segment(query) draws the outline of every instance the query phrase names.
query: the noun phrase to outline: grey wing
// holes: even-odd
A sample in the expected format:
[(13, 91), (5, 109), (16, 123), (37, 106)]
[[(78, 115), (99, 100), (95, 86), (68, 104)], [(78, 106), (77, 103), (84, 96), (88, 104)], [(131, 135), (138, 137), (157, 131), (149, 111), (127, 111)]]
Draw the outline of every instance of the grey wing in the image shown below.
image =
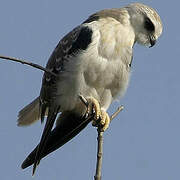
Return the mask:
[[(53, 94), (56, 90), (56, 84), (57, 78), (46, 73), (45, 73), (43, 77), (42, 87), (41, 90), (40, 97), (37, 98), (23, 108), (19, 113), (17, 123), (18, 121), (18, 126), (26, 126), (31, 124), (35, 122), (41, 118), (42, 120), (43, 121), (44, 116), (47, 115), (48, 110), (48, 106), (47, 102), (53, 97), (52, 92)], [(83, 28), (79, 26), (73, 30), (62, 39), (57, 46), (53, 52), (49, 59), (46, 67), (57, 74), (58, 74), (62, 71), (64, 71), (64, 62), (67, 61), (70, 56), (75, 55), (76, 52), (77, 54), (78, 49), (77, 40), (81, 41), (79, 37), (79, 39), (78, 38), (82, 29)], [(40, 109), (40, 105), (41, 103), (41, 107)], [(79, 49), (81, 49), (80, 46)], [(41, 113), (40, 112), (41, 109)]]
[[(81, 25), (74, 29), (63, 38), (59, 43), (52, 54), (48, 61), (46, 68), (49, 69), (56, 74), (60, 74), (61, 72), (66, 71), (65, 67), (64, 65), (66, 61), (71, 61), (71, 57), (75, 56), (80, 52), (78, 51), (86, 50), (92, 39), (92, 31), (89, 27)], [(41, 115), (41, 119), (43, 122), (44, 117), (48, 104), (46, 105), (44, 104), (49, 103), (50, 103), (50, 99), (53, 99), (56, 95), (57, 84), (58, 78), (53, 76), (50, 74), (44, 73), (43, 79), (42, 82), (42, 86), (40, 95)]]
[[(47, 119), (39, 145), (38, 145), (35, 157), (33, 169), (33, 175), (36, 169), (36, 168), (40, 161), (49, 136), (60, 108), (60, 104), (58, 104), (56, 100), (58, 76), (53, 76), (50, 74), (44, 73), (40, 95), (40, 110), (41, 122), (43, 122), (44, 118), (46, 112), (48, 112), (48, 116)], [(89, 27), (81, 25), (80, 25), (64, 37), (59, 43), (52, 54), (47, 64), (46, 68), (50, 69), (53, 72), (58, 75), (63, 71), (65, 71), (64, 65), (65, 61), (70, 61), (72, 56), (76, 56), (79, 52), (79, 51), (86, 50), (92, 39), (92, 31)]]

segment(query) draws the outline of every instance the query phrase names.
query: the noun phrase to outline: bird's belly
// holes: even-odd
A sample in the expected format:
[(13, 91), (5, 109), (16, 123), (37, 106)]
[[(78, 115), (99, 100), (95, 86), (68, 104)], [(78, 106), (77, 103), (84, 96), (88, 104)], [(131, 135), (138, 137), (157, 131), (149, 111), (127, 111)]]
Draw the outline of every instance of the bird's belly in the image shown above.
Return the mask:
[[(94, 57), (89, 64), (72, 64), (73, 69), (69, 68), (66, 72), (62, 73), (59, 81), (58, 86), (57, 98), (58, 102), (61, 106), (62, 111), (74, 109), (77, 103), (80, 94), (85, 97), (92, 96), (101, 102), (101, 99), (106, 99), (102, 96), (111, 96), (111, 100), (110, 102), (118, 96), (122, 96), (126, 90), (128, 85), (130, 71), (125, 64), (120, 61), (109, 61), (102, 59), (96, 60)], [(109, 93), (104, 93), (107, 91)], [(108, 99), (109, 102), (109, 98)]]
[(100, 97), (104, 90), (110, 90), (113, 99), (117, 97), (118, 96), (122, 96), (125, 92), (127, 88), (129, 80), (130, 72), (130, 71), (127, 67), (127, 66), (122, 63), (111, 62), (107, 62), (106, 65), (100, 66), (89, 67), (84, 73), (84, 79), (86, 84), (88, 88), (93, 88), (97, 91), (95, 92), (102, 92), (98, 94), (99, 96)]

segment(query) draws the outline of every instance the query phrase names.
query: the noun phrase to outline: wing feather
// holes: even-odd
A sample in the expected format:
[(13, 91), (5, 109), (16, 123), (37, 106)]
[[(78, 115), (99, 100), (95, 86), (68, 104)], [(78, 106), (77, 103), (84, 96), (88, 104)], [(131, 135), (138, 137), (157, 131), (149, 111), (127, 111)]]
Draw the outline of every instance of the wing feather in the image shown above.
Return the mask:
[[(80, 51), (86, 50), (89, 44), (91, 43), (92, 39), (92, 30), (87, 26), (80, 25), (73, 30), (62, 39), (59, 43), (50, 57), (48, 62), (46, 68), (57, 74), (58, 76), (54, 76), (50, 74), (46, 73), (44, 73), (40, 95), (40, 112), (41, 122), (45, 121), (44, 120), (45, 113), (48, 109), (48, 114), (47, 119), (40, 142), (38, 146), (35, 151), (33, 171), (33, 175), (44, 153), (45, 148), (49, 137), (52, 133), (52, 129), (57, 115), (60, 110), (61, 104), (58, 104), (57, 97), (58, 83), (59, 77), (57, 77), (61, 75), (61, 72), (65, 71), (64, 64), (66, 61), (70, 61), (72, 56), (76, 56), (79, 52)], [(73, 124), (69, 124), (70, 134), (68, 137), (70, 136), (71, 138), (71, 131), (73, 131), (74, 126), (71, 125)], [(62, 143), (58, 143), (57, 148)], [(63, 141), (67, 142), (66, 137)], [(52, 149), (56, 149), (54, 148), (52, 147)]]

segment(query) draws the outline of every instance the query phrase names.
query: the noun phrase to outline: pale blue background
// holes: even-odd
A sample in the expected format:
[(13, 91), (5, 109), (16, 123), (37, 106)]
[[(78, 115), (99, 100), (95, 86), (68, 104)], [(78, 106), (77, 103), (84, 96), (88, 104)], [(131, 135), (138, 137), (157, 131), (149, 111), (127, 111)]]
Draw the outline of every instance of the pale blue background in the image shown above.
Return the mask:
[[(132, 67), (132, 76), (128, 91), (126, 95), (121, 102), (115, 102), (110, 111), (114, 111), (116, 107), (123, 103), (125, 110), (121, 113), (117, 119), (113, 121), (109, 129), (105, 134), (103, 169), (103, 180), (180, 180), (180, 105), (179, 101), (180, 97), (180, 85), (179, 81), (180, 75), (180, 61), (179, 57), (180, 51), (180, 21), (179, 10), (180, 4), (178, 0), (174, 1), (143, 0), (142, 2), (156, 8), (161, 16), (164, 26), (164, 31), (162, 36), (155, 47), (150, 49), (136, 45), (134, 53), (134, 59)], [(104, 8), (120, 7), (134, 1), (104, 0), (36, 0), (27, 1), (23, 0), (0, 0), (0, 54), (23, 58), (45, 66), (48, 58), (58, 42), (66, 33), (86, 19), (90, 14)], [(42, 72), (33, 68), (12, 62), (8, 62), (0, 60), (0, 166), (0, 180), (31, 180), (32, 167), (22, 171), (20, 167), (21, 163), (27, 155), (39, 141), (43, 127), (39, 122), (27, 128), (21, 128), (16, 126), (17, 115), (19, 110), (25, 105), (39, 95), (40, 88), (41, 84)], [(96, 130), (90, 124), (84, 131), (73, 140), (60, 149), (41, 161), (34, 178), (36, 180), (78, 180), (93, 179), (95, 171), (96, 155)]]

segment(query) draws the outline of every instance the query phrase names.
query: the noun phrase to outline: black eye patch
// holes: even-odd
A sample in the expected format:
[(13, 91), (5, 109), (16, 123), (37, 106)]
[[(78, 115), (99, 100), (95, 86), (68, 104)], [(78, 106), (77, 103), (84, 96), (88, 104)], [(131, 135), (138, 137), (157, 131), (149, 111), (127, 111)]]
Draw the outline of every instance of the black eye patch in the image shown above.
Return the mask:
[(154, 25), (150, 19), (149, 18), (145, 18), (144, 26), (147, 31), (153, 32), (155, 29)]

